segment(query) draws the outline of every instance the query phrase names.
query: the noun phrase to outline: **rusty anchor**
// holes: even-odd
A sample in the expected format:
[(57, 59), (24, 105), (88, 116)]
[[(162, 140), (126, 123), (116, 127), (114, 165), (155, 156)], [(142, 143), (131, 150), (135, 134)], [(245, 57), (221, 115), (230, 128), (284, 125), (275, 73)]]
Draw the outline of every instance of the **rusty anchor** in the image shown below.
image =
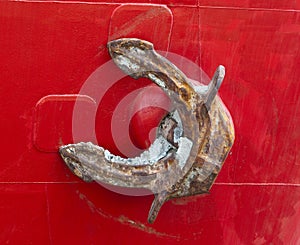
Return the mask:
[(156, 138), (150, 147), (139, 156), (132, 158), (124, 158), (112, 154), (107, 150), (90, 142), (65, 145), (60, 147), (59, 152), (62, 158), (71, 171), (86, 182), (97, 181), (113, 185), (125, 187), (146, 188), (153, 192), (155, 197), (148, 215), (148, 222), (153, 224), (162, 205), (169, 199), (206, 193), (210, 190), (234, 142), (234, 126), (230, 115), (217, 93), (225, 75), (225, 69), (222, 65), (218, 67), (210, 83), (206, 86), (202, 85), (196, 86), (190, 83), (186, 76), (171, 62), (157, 53), (150, 42), (133, 38), (124, 38), (108, 42), (108, 50), (115, 64), (128, 75), (136, 79), (146, 77), (158, 85), (172, 100), (174, 109), (164, 117), (160, 123)]

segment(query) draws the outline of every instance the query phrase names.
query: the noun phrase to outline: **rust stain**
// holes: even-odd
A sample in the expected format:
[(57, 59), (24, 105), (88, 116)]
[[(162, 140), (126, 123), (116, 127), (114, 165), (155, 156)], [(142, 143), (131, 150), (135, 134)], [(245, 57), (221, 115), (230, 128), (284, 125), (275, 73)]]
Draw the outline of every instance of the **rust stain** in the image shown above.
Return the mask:
[(175, 239), (179, 239), (181, 237), (179, 236), (173, 235), (161, 232), (160, 232), (156, 230), (152, 227), (147, 226), (141, 222), (132, 220), (127, 217), (123, 215), (122, 215), (117, 218), (117, 219), (120, 223), (128, 225), (132, 227), (150, 234), (153, 234), (159, 237), (166, 237)]
[(199, 196), (192, 196), (184, 197), (173, 199), (171, 200), (172, 204), (177, 205), (188, 205), (186, 204), (197, 202), (199, 198), (203, 198), (201, 197), (205, 196), (209, 194), (202, 194)]
[(179, 240), (181, 236), (166, 233), (158, 231), (152, 227), (146, 225), (141, 222), (137, 221), (135, 221), (123, 215), (118, 216), (120, 217), (115, 217), (109, 213), (108, 213), (104, 211), (100, 208), (95, 206), (95, 204), (87, 198), (87, 196), (77, 190), (76, 192), (81, 200), (85, 201), (91, 211), (92, 212), (97, 214), (104, 218), (109, 219), (122, 224), (125, 225), (129, 226), (133, 228), (144, 232), (150, 234), (152, 234), (158, 237), (162, 237), (174, 239)]

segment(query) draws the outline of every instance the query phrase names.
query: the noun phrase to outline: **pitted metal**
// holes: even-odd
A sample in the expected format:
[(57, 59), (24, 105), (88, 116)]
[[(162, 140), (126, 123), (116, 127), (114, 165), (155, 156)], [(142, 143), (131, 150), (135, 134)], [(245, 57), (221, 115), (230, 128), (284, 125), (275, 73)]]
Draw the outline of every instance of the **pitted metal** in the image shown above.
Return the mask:
[(173, 64), (167, 59), (156, 53), (151, 43), (139, 39), (127, 38), (108, 42), (108, 49), (111, 56), (117, 66), (130, 76), (136, 79), (143, 77), (148, 78), (162, 88), (172, 101), (174, 110), (167, 115), (160, 123), (156, 138), (153, 144), (139, 156), (134, 158), (124, 158), (112, 154), (107, 150), (91, 143), (80, 143), (67, 145), (60, 147), (60, 154), (67, 165), (74, 174), (86, 181), (98, 181), (118, 186), (129, 187), (147, 188), (156, 195), (149, 213), (148, 222), (154, 222), (160, 208), (168, 199), (204, 193), (208, 192), (220, 170), (230, 150), (234, 140), (234, 127), (229, 113), (217, 93), (225, 75), (225, 69), (222, 65), (218, 67), (210, 84), (206, 86), (193, 86), (184, 74)]

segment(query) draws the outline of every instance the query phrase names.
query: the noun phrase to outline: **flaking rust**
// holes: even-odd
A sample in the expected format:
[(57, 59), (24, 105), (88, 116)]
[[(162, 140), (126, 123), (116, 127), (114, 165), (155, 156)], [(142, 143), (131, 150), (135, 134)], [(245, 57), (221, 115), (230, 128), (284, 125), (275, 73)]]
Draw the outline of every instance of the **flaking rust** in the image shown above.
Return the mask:
[(109, 52), (116, 65), (127, 74), (136, 79), (143, 77), (148, 78), (158, 85), (169, 96), (173, 103), (173, 109), (160, 123), (156, 138), (152, 145), (138, 157), (132, 158), (123, 158), (112, 154), (107, 150), (91, 143), (80, 143), (61, 146), (59, 151), (62, 158), (73, 173), (85, 181), (97, 181), (124, 187), (146, 188), (152, 191), (155, 197), (148, 215), (148, 222), (153, 223), (162, 205), (168, 199), (207, 193), (218, 175), (234, 141), (234, 129), (230, 114), (218, 96), (217, 92), (224, 78), (225, 69), (222, 65), (218, 67), (210, 84), (206, 86), (194, 86), (179, 69), (168, 60), (156, 53), (151, 43), (139, 39), (125, 38), (108, 42)]

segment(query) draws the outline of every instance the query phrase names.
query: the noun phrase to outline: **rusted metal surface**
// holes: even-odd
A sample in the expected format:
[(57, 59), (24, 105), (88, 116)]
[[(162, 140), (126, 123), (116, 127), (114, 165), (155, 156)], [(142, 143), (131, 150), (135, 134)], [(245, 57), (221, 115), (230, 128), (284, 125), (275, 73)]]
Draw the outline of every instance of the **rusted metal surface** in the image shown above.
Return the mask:
[(148, 216), (148, 222), (153, 223), (163, 203), (172, 198), (194, 195), (208, 192), (220, 170), (234, 141), (234, 130), (231, 118), (226, 108), (217, 94), (225, 74), (225, 69), (222, 65), (218, 67), (211, 82), (208, 86), (196, 86), (190, 83), (186, 76), (174, 65), (169, 61), (155, 52), (152, 44), (146, 41), (130, 38), (112, 41), (108, 43), (109, 52), (116, 65), (127, 74), (136, 79), (143, 77), (148, 78), (158, 85), (171, 99), (173, 103), (173, 109), (160, 123), (156, 139), (150, 148), (137, 157), (126, 159), (112, 154), (107, 150), (90, 142), (65, 145), (60, 148), (60, 154), (67, 165), (74, 174), (86, 181), (98, 181), (118, 186), (144, 188), (151, 190), (156, 195)]

